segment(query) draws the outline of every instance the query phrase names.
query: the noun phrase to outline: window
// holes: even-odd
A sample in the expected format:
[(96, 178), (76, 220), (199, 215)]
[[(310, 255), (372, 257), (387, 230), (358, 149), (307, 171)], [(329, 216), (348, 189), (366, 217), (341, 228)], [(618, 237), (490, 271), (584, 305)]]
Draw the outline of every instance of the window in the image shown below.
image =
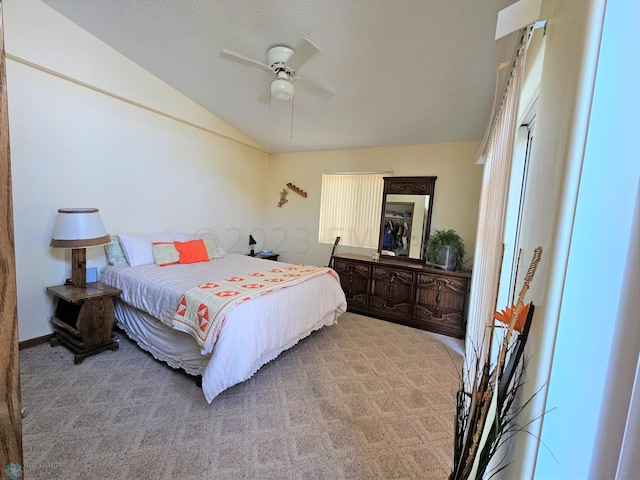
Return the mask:
[(521, 283), (524, 271), (520, 273), (520, 278), (516, 280), (516, 275), (519, 265), (527, 265), (528, 257), (519, 262), (519, 251), (521, 226), (528, 175), (529, 162), (533, 140), (533, 135), (535, 123), (535, 103), (534, 107), (516, 133), (516, 139), (515, 152), (511, 168), (511, 175), (506, 202), (504, 237), (503, 243), (504, 247), (497, 305), (501, 308), (515, 303), (519, 289), (516, 285), (517, 280)]
[(319, 243), (333, 243), (338, 235), (342, 245), (370, 248), (378, 248), (381, 208), (384, 183), (383, 177), (390, 175), (389, 171), (381, 173), (323, 173), (322, 184), (319, 229)]

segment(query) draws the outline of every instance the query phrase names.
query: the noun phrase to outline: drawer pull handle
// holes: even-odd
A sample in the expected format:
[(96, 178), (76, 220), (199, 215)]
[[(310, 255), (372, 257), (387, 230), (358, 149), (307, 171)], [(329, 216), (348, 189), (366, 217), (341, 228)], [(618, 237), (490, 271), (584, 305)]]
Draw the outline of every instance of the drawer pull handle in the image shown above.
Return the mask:
[(349, 265), (348, 269), (349, 275), (348, 279), (347, 298), (349, 299), (353, 299), (352, 287), (353, 283), (353, 275), (354, 267)]
[(443, 286), (443, 282), (439, 281), (437, 285), (436, 305), (434, 311), (435, 309), (435, 315), (436, 317), (440, 317), (440, 305), (442, 298), (441, 293)]
[(387, 306), (392, 309), (394, 302), (393, 303), (394, 286), (394, 282), (397, 275), (393, 272), (390, 276), (389, 294), (388, 295)]

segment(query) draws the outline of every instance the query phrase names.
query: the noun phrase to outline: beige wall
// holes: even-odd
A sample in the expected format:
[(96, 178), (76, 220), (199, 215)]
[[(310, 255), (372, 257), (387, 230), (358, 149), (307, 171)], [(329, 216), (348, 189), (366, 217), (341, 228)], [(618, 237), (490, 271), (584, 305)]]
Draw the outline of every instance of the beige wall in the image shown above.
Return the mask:
[[(19, 337), (21, 341), (50, 333), (49, 319), (53, 309), (53, 300), (45, 292), (46, 286), (61, 284), (70, 274), (70, 253), (48, 247), (57, 208), (66, 207), (98, 207), (108, 232), (149, 232), (169, 230), (192, 232), (202, 229), (216, 230), (225, 249), (246, 252), (248, 232), (262, 221), (258, 208), (264, 195), (265, 153), (252, 141), (70, 22), (37, 0), (4, 0), (11, 157), (12, 165), (18, 301)], [(87, 251), (89, 262), (98, 267), (105, 265), (103, 248), (91, 248)]]
[[(437, 176), (431, 230), (454, 228), (464, 240), (468, 257), (473, 256), (477, 223), (479, 193), (481, 185), (483, 166), (475, 164), (479, 142), (452, 143), (281, 154), (271, 156), (269, 163), (269, 184), (265, 214), (270, 230), (265, 232), (268, 248), (281, 252), (283, 261), (324, 265), (328, 263), (332, 245), (318, 243), (318, 219), (320, 203), (322, 172), (373, 172), (392, 171), (395, 176)], [(290, 201), (281, 208), (276, 207), (279, 197), (278, 193), (288, 183), (292, 183), (309, 193), (306, 199), (292, 192), (286, 198)], [(374, 251), (352, 247), (338, 247), (337, 252), (348, 252), (368, 254)]]

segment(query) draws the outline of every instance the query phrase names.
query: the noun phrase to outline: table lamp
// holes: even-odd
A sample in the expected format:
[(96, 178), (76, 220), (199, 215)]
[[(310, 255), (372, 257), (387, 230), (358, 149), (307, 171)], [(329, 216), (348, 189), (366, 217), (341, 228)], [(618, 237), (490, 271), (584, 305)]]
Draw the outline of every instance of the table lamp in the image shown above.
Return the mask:
[(256, 244), (257, 243), (251, 234), (249, 237), (249, 245), (251, 250), (250, 252), (250, 256), (255, 256), (254, 247)]
[(80, 288), (86, 288), (86, 248), (104, 245), (110, 242), (110, 238), (106, 231), (97, 208), (64, 208), (59, 210), (56, 217), (50, 247), (72, 249), (72, 286)]

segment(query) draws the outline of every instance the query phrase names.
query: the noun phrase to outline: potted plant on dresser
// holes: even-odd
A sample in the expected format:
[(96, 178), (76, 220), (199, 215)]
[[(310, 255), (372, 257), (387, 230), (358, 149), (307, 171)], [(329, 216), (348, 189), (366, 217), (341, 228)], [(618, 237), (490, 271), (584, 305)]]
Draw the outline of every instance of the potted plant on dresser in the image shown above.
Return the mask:
[(425, 256), (427, 265), (438, 267), (447, 271), (460, 270), (462, 266), (462, 261), (465, 254), (465, 247), (462, 239), (455, 230), (451, 229), (445, 230), (436, 230), (434, 234), (429, 237), (426, 248)]

